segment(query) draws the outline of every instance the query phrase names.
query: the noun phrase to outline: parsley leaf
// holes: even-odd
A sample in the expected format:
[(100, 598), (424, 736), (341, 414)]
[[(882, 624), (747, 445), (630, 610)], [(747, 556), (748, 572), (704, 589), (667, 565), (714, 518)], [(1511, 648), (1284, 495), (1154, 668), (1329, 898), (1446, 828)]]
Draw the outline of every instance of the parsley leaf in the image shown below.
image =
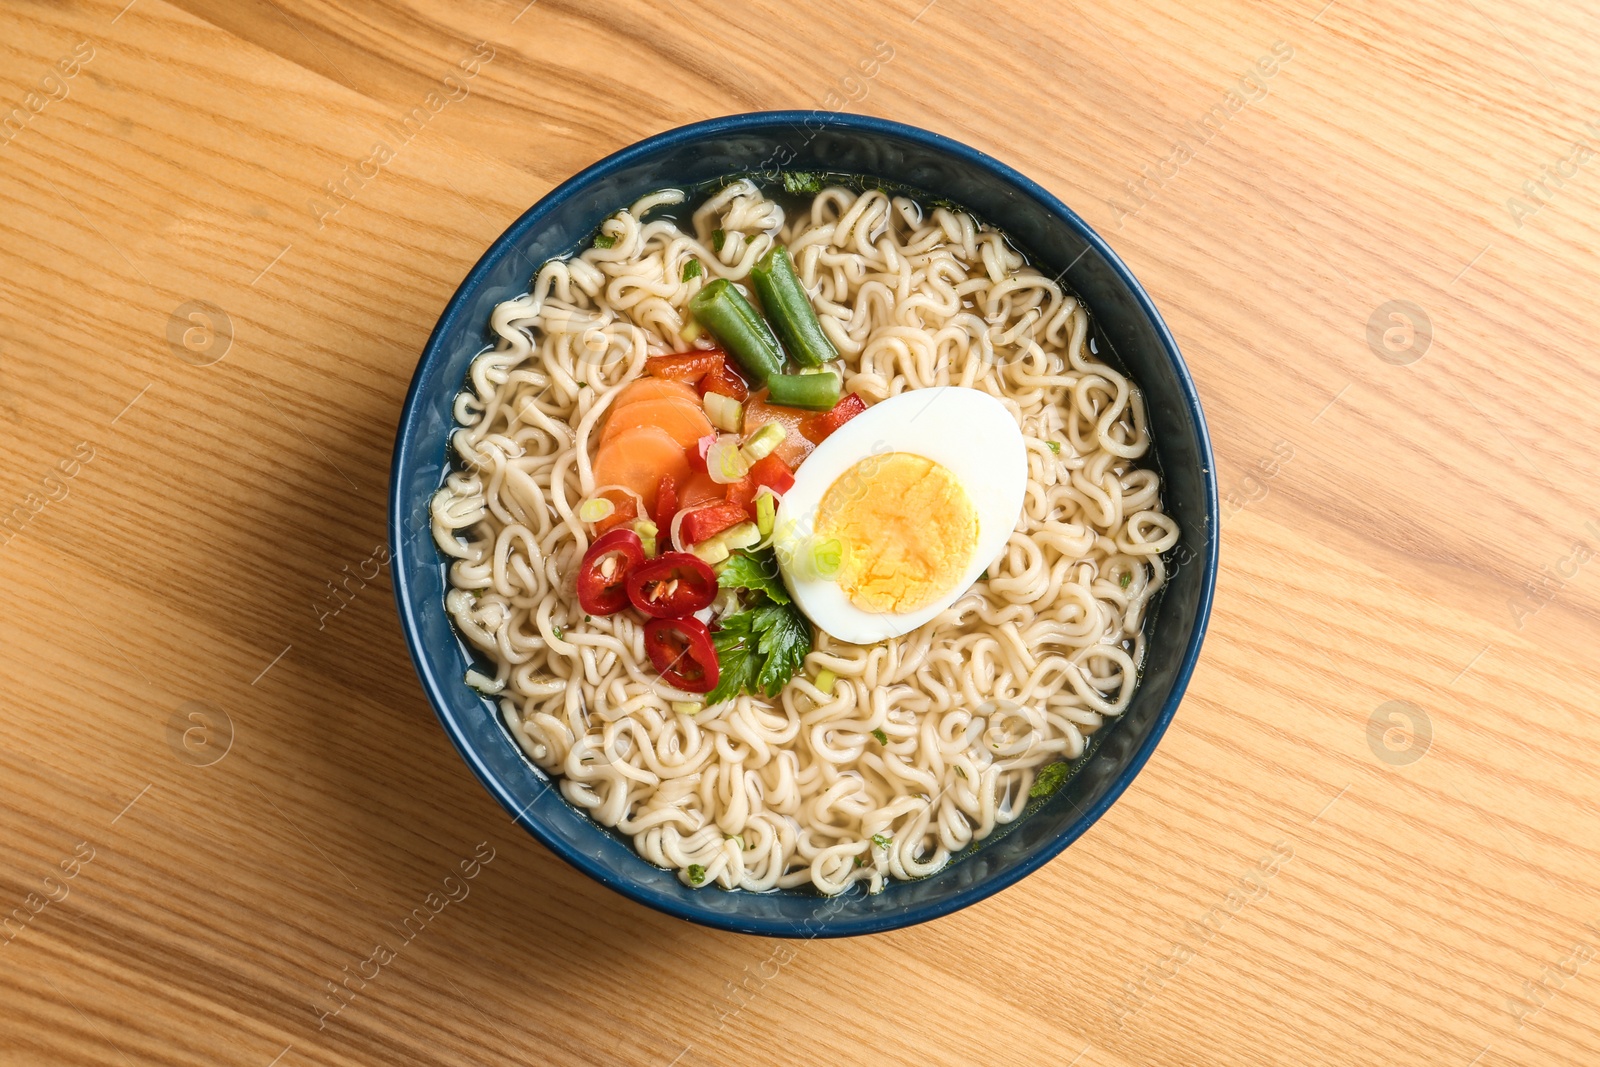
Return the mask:
[(758, 609), (754, 612), (761, 617), (757, 624), (762, 631), (758, 647), (766, 659), (758, 675), (757, 682), (768, 697), (776, 697), (792, 677), (802, 669), (805, 657), (812, 649), (812, 636), (810, 628), (803, 615), (792, 605), (773, 604)]
[(608, 249), (613, 247), (616, 243), (616, 237), (602, 233), (596, 236), (593, 242), (593, 247), (601, 249)]
[(706, 870), (704, 866), (699, 864), (690, 864), (687, 869), (688, 878), (691, 884), (696, 885), (700, 885), (705, 881), (706, 875)]
[(714, 250), (720, 252), (723, 248), (726, 238), (726, 231), (720, 228), (712, 230), (712, 241)]
[(791, 194), (812, 193), (820, 192), (823, 186), (823, 180), (822, 175), (810, 172), (784, 172), (782, 176), (783, 186), (786, 192)]
[(880, 728), (871, 731), (872, 735), (880, 744), (887, 745), (888, 743), (888, 739), (886, 733)]
[(698, 258), (691, 257), (684, 265), (681, 275), (681, 281), (687, 282), (694, 278), (701, 276), (703, 272), (703, 266)]
[(757, 647), (758, 643), (751, 632), (752, 612), (744, 612), (722, 617), (720, 628), (712, 636), (720, 671), (718, 684), (705, 698), (706, 705), (711, 706), (733, 698), (743, 692), (754, 690), (761, 665)]
[(771, 549), (758, 552), (737, 550), (715, 568), (719, 586), (725, 589), (743, 589), (764, 594), (777, 604), (788, 604), (790, 599), (781, 578), (775, 554)]
[(812, 634), (804, 616), (791, 604), (766, 604), (723, 617), (720, 629), (711, 636), (718, 655), (720, 674), (718, 686), (704, 698), (708, 706), (730, 699), (742, 692), (761, 692), (770, 698), (778, 695), (794, 674), (799, 672), (812, 646)]
[(1067, 762), (1056, 762), (1041, 769), (1029, 790), (1029, 798), (1047, 797), (1055, 793), (1070, 776), (1071, 768)]
[(892, 842), (892, 838), (881, 834), (874, 834), (871, 839), (873, 844), (881, 848), (888, 849)]

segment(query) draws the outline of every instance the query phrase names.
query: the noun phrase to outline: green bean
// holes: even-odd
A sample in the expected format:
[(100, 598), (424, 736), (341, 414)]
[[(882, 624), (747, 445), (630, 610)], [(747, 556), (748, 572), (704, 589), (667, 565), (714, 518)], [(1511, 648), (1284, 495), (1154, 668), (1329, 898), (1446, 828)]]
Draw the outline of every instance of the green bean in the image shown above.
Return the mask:
[(784, 246), (776, 244), (752, 268), (750, 277), (767, 315), (787, 351), (803, 366), (818, 367), (838, 357), (838, 352), (823, 331), (808, 294), (800, 282), (790, 255)]
[(689, 308), (694, 318), (710, 332), (737, 361), (743, 370), (761, 384), (781, 372), (783, 353), (775, 336), (742, 293), (727, 280), (719, 278), (704, 286), (690, 301)]
[(773, 404), (817, 410), (830, 410), (838, 403), (841, 393), (841, 377), (833, 371), (824, 371), (816, 373), (772, 376), (766, 383), (769, 391), (768, 400)]

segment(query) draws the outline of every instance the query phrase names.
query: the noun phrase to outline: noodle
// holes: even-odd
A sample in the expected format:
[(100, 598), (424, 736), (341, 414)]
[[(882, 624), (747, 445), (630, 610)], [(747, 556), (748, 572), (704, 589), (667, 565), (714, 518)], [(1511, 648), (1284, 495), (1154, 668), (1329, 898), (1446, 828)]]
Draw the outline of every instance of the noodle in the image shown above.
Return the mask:
[[(876, 190), (825, 189), (793, 220), (748, 181), (733, 181), (693, 211), (691, 233), (670, 220), (644, 221), (649, 210), (684, 200), (675, 190), (651, 195), (603, 223), (611, 244), (543, 265), (527, 294), (497, 306), (491, 321), (498, 343), (475, 359), (455, 407), (453, 446), (462, 463), (431, 502), (436, 545), (452, 559), (446, 605), (458, 628), (495, 669), (467, 680), (494, 698), (517, 744), (591, 818), (630, 836), (640, 856), (691, 883), (757, 890), (809, 885), (826, 894), (934, 873), (961, 849), (1021, 815), (1040, 767), (1083, 754), (1087, 736), (1128, 707), (1144, 652), (1143, 622), (1179, 530), (1160, 507), (1158, 474), (1133, 465), (1150, 447), (1141, 393), (1088, 345), (1089, 317), (1075, 297), (1029, 266), (1000, 233), (961, 214)], [(1020, 522), (986, 576), (926, 626), (871, 646), (844, 645), (819, 630), (805, 666), (774, 701), (746, 695), (687, 715), (674, 710), (646, 656), (641, 623), (626, 613), (588, 620), (577, 604), (571, 576), (590, 539), (575, 509), (596, 491), (589, 459), (610, 402), (652, 355), (679, 350), (689, 297), (714, 276), (740, 280), (776, 239), (787, 245), (843, 367), (846, 387), (871, 403), (908, 390), (958, 384), (995, 395), (1016, 418), (1027, 446), (1028, 484)], [(705, 278), (681, 281), (690, 256), (704, 264)], [(813, 683), (824, 669), (837, 678), (826, 694)]]

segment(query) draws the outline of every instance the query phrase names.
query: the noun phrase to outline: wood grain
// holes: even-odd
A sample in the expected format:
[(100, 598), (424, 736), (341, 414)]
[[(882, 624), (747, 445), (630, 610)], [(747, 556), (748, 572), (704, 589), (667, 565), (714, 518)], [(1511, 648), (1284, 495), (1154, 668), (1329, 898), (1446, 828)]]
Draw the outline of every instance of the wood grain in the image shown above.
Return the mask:
[[(1600, 382), (1593, 360), (1600, 156), (1574, 162), (1578, 138), (1599, 146), (1600, 18), (1576, 5), (1537, 11), (1504, 0), (1160, 5), (931, 3), (703, 6), (502, 0), (374, 6), (306, 0), (81, 0), (0, 9), (0, 474), (3, 732), (0, 738), (2, 1064), (694, 1063), (1567, 1064), (1600, 1060), (1598, 685)], [(1126, 797), (1062, 858), (1003, 895), (929, 926), (849, 943), (787, 943), (713, 933), (663, 918), (598, 888), (515, 829), (453, 754), (420, 693), (399, 637), (386, 570), (376, 573), (392, 430), (420, 345), (464, 271), (512, 218), (569, 174), (616, 148), (679, 123), (747, 109), (842, 106), (941, 130), (1017, 165), (1098, 226), (1156, 296), (1201, 385), (1226, 494), (1222, 579), (1206, 653), (1173, 729)], [(480, 846), (494, 858), (335, 1014), (328, 993)], [(482, 41), (494, 55), (370, 177), (361, 162)], [(1369, 319), (1392, 300), (1422, 308), (1432, 339), (1400, 353), (1368, 344)], [(232, 337), (198, 355), (168, 342), (174, 312), (198, 300), (222, 309)], [(1234, 112), (1226, 94), (1275, 44), (1292, 51)], [(880, 41), (894, 56), (871, 80), (848, 80)], [(1397, 700), (1426, 731), (1383, 731)]]

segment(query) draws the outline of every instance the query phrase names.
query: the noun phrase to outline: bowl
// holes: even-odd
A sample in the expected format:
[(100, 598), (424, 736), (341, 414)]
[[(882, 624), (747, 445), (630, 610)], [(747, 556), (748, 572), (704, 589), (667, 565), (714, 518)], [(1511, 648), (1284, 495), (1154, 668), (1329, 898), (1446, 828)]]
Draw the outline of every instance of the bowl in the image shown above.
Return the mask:
[[(1106, 811), (1143, 767), (1175, 713), (1200, 651), (1211, 604), (1218, 557), (1218, 504), (1212, 452), (1198, 396), (1178, 348), (1146, 291), (1099, 235), (1054, 196), (1012, 168), (955, 140), (904, 124), (833, 112), (768, 112), (718, 118), (661, 133), (611, 155), (557, 187), (513, 223), (472, 268), (445, 309), (422, 353), (399, 420), (391, 477), (390, 522), (393, 583), (405, 638), (427, 697), (462, 758), (513, 819), (557, 855), (610, 889), (670, 915), (724, 930), (782, 938), (850, 936), (898, 929), (948, 914), (1008, 887), (1058, 855)], [(894, 883), (871, 897), (858, 888), (831, 899), (806, 889), (759, 893), (690, 887), (636, 855), (628, 841), (568, 804), (550, 780), (523, 756), (492, 704), (463, 683), (474, 658), (445, 611), (446, 564), (431, 538), (428, 502), (448, 471), (452, 407), (472, 359), (489, 341), (489, 313), (498, 302), (526, 292), (537, 263), (579, 250), (606, 216), (653, 190), (778, 169), (866, 175), (957, 203), (1006, 232), (1043, 272), (1060, 275), (1089, 307), (1098, 350), (1122, 364), (1144, 391), (1165, 507), (1182, 529), (1172, 579), (1146, 625), (1149, 649), (1139, 687), (1124, 715), (1096, 733), (1065, 785), (1033, 810), (924, 880)]]

